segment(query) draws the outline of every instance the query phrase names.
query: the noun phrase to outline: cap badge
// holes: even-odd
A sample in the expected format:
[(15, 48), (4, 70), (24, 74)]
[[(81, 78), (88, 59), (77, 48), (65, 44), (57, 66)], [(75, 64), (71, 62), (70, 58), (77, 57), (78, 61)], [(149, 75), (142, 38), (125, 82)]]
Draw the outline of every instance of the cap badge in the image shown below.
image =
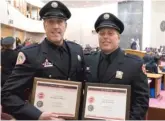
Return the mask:
[(110, 17), (110, 15), (108, 14), (104, 14), (103, 18), (104, 16), (104, 19), (109, 19)]
[(58, 7), (58, 3), (56, 2), (52, 2), (51, 6), (54, 8), (57, 8)]

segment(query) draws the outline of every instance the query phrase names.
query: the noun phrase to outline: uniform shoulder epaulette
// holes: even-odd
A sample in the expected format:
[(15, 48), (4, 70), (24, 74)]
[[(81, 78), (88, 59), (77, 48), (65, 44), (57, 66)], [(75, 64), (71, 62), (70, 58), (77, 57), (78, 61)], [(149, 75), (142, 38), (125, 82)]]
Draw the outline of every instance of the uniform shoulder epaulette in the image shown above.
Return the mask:
[(68, 40), (66, 40), (67, 43), (80, 46), (80, 45), (72, 41)]
[(143, 59), (138, 56), (131, 54), (125, 53), (125, 56), (131, 59), (132, 59), (139, 61), (143, 61), (141, 60)]
[(35, 43), (36, 44), (32, 44), (24, 47), (20, 50), (25, 50), (37, 47), (39, 44)]
[(99, 54), (99, 52), (94, 51), (90, 53), (89, 56), (93, 57), (91, 56), (97, 56), (95, 55)]
[(91, 51), (93, 52), (84, 53), (84, 55), (91, 55), (89, 56), (94, 55), (98, 54), (98, 52)]
[(84, 52), (84, 55), (91, 55), (91, 53), (89, 51), (88, 53)]
[(100, 52), (95, 51), (92, 51), (91, 54), (94, 55), (98, 54)]

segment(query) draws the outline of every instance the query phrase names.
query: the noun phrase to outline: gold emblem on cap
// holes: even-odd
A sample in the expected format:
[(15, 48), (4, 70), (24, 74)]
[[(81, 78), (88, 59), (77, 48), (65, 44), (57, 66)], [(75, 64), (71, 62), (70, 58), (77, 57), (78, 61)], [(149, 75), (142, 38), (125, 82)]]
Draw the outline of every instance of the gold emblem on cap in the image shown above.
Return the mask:
[(104, 14), (103, 18), (104, 16), (104, 19), (109, 19), (110, 17), (110, 15), (108, 14)]
[(58, 7), (58, 3), (56, 2), (52, 2), (51, 6), (54, 8), (57, 8)]

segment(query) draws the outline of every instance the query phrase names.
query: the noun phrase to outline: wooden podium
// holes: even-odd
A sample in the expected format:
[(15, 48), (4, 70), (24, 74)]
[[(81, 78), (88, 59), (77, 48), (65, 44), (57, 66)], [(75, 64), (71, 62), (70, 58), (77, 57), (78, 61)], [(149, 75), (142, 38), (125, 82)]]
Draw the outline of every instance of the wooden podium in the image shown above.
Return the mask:
[(165, 90), (165, 72), (163, 72), (159, 73), (163, 75), (162, 81), (164, 86), (162, 87), (164, 87), (163, 90)]
[(165, 120), (165, 115), (164, 117), (165, 111), (165, 109), (161, 108), (151, 107), (149, 107), (147, 114), (146, 120)]
[(146, 52), (145, 51), (141, 51), (129, 49), (125, 49), (124, 51), (129, 54), (135, 55), (140, 57), (143, 58), (145, 56)]
[(147, 77), (151, 79), (153, 79), (153, 80), (155, 84), (154, 83), (155, 89), (155, 98), (160, 94), (161, 88), (161, 79), (163, 75), (161, 74), (159, 74), (147, 73)]

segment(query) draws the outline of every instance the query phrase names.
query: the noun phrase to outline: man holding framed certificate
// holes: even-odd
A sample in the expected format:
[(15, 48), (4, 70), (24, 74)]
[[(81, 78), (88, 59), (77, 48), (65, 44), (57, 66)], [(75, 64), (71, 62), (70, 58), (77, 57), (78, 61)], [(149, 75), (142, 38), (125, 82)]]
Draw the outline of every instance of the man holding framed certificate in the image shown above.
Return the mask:
[[(88, 111), (88, 113), (84, 112), (83, 117), (89, 119), (93, 118), (94, 119), (114, 119), (118, 120), (121, 119), (129, 120), (127, 119), (134, 120), (144, 120), (148, 108), (149, 102), (149, 89), (147, 80), (147, 76), (145, 74), (145, 70), (142, 59), (136, 56), (124, 53), (119, 46), (120, 39), (120, 35), (124, 30), (124, 25), (121, 20), (120, 20), (114, 15), (110, 13), (102, 13), (98, 18), (95, 23), (95, 29), (98, 35), (99, 44), (101, 51), (89, 55), (85, 55), (86, 67), (85, 73), (86, 71), (86, 82), (97, 83), (112, 84), (119, 85), (114, 88), (110, 85), (107, 89), (103, 86), (100, 90), (100, 85), (90, 87), (86, 87), (86, 100), (88, 107), (91, 112)], [(130, 98), (130, 111), (126, 105), (127, 95), (126, 91), (130, 91), (131, 95)], [(95, 100), (95, 103), (97, 103), (97, 110), (93, 111), (95, 107), (89, 105), (88, 100)], [(131, 91), (124, 88), (125, 92), (121, 86), (123, 85), (127, 85), (131, 86)], [(123, 116), (129, 112), (129, 118)], [(95, 98), (90, 95), (95, 95), (96, 91), (98, 95), (97, 94)], [(100, 111), (104, 108), (109, 111)], [(127, 112), (121, 113), (120, 109)], [(107, 105), (111, 108), (106, 108)], [(106, 113), (110, 111), (112, 113)], [(100, 110), (98, 109), (100, 105)], [(91, 99), (87, 99), (91, 97)]]
[(130, 99), (131, 89), (129, 85), (119, 85), (109, 84), (91, 83), (86, 83), (84, 94), (84, 102), (83, 113), (82, 118), (85, 119), (91, 120), (92, 119), (97, 119), (114, 120), (129, 120)]
[(47, 111), (50, 112), (54, 112), (54, 114), (59, 115), (57, 116), (64, 119), (77, 120), (79, 117), (79, 108), (81, 97), (81, 93), (82, 91), (81, 86), (82, 88), (82, 84), (81, 82), (69, 81), (53, 79), (37, 78), (35, 78), (34, 81), (31, 99), (31, 103), (38, 109), (43, 112)]
[[(31, 94), (34, 80), (34, 77), (47, 78), (51, 79), (64, 80), (70, 80), (74, 81), (83, 82), (84, 80), (84, 66), (83, 51), (81, 46), (73, 42), (64, 40), (64, 34), (66, 30), (67, 26), (67, 20), (72, 16), (69, 10), (62, 2), (58, 1), (49, 1), (46, 5), (42, 7), (39, 13), (41, 18), (43, 21), (44, 28), (46, 33), (46, 37), (40, 44), (36, 44), (23, 48), (18, 55), (17, 62), (15, 67), (11, 75), (6, 82), (2, 90), (2, 101), (1, 101), (4, 111), (12, 115), (17, 119), (22, 120), (58, 120), (58, 114), (52, 110), (49, 112), (46, 110), (43, 111), (38, 109), (38, 108), (28, 102), (24, 92), (28, 89)], [(44, 105), (42, 101), (38, 101), (37, 106), (41, 107)], [(42, 92), (38, 94), (41, 99), (44, 95)], [(77, 87), (74, 91), (76, 94)], [(45, 99), (49, 99), (46, 96)], [(59, 89), (64, 89), (63, 87)]]

